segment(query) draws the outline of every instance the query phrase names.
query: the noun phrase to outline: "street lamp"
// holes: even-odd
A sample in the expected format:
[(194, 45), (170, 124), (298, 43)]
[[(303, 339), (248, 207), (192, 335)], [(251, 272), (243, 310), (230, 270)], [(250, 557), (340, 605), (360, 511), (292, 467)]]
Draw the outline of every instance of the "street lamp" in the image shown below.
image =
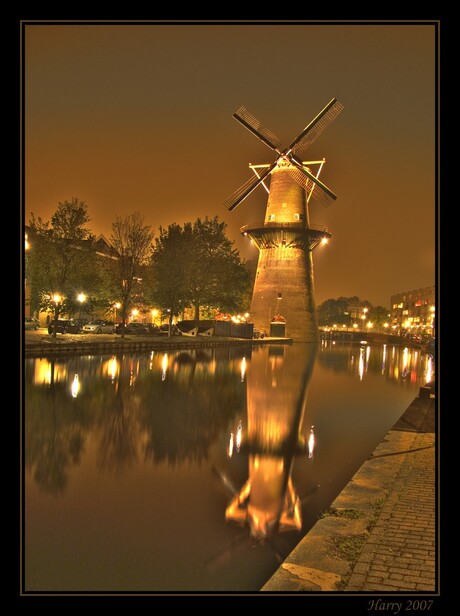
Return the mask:
[(80, 304), (79, 317), (81, 320), (81, 314), (82, 304), (86, 301), (87, 297), (83, 292), (80, 292), (77, 296), (77, 300)]
[(52, 333), (53, 338), (56, 338), (56, 334), (57, 324), (59, 313), (59, 304), (60, 304), (62, 300), (62, 296), (58, 293), (54, 293), (52, 296), (52, 301), (53, 301), (55, 305), (54, 320), (54, 325)]
[(115, 302), (113, 306), (114, 312), (114, 321), (116, 324), (117, 316), (117, 309), (120, 309), (121, 307), (121, 303), (119, 302)]
[(366, 327), (370, 329), (371, 328), (373, 327), (373, 323), (369, 321), (366, 325)]

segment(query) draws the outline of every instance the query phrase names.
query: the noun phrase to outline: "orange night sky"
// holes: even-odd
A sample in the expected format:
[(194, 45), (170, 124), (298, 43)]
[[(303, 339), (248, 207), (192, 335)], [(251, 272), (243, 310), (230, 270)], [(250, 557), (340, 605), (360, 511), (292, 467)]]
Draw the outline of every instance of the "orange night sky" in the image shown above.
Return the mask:
[(246, 259), (258, 253), (239, 232), (240, 226), (263, 219), (267, 195), (261, 186), (231, 214), (221, 202), (251, 175), (248, 164), (273, 162), (272, 153), (230, 116), (243, 104), (287, 145), (333, 96), (343, 103), (345, 110), (304, 155), (304, 159), (327, 158), (321, 178), (339, 197), (327, 210), (311, 201), (310, 222), (327, 225), (333, 236), (331, 243), (314, 251), (316, 296), (317, 304), (330, 297), (354, 295), (388, 307), (392, 293), (433, 285), (435, 268), (435, 27), (430, 24), (214, 25), (40, 24), (25, 25), (25, 223), (32, 212), (48, 220), (59, 202), (76, 196), (88, 203), (92, 232), (110, 235), (113, 218), (139, 209), (153, 229), (210, 215), (228, 222), (228, 234)]

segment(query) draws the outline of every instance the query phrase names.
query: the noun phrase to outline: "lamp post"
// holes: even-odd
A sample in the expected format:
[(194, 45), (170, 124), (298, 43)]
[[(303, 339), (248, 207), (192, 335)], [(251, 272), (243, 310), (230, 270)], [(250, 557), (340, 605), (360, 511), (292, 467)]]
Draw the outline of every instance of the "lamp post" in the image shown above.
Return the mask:
[(366, 307), (363, 308), (363, 313), (360, 318), (362, 319), (362, 328), (365, 332), (365, 320), (367, 317), (368, 308)]
[(53, 332), (52, 334), (53, 338), (56, 338), (57, 322), (58, 322), (59, 312), (59, 307), (62, 301), (62, 296), (58, 293), (54, 293), (52, 297), (52, 300), (55, 305), (54, 322)]
[(87, 297), (83, 292), (80, 292), (77, 296), (77, 300), (79, 303), (80, 304), (79, 317), (81, 320), (81, 316), (82, 304), (86, 301)]
[(119, 302), (115, 302), (113, 306), (114, 312), (114, 323), (116, 323), (117, 317), (117, 309), (120, 309), (121, 307), (121, 303)]

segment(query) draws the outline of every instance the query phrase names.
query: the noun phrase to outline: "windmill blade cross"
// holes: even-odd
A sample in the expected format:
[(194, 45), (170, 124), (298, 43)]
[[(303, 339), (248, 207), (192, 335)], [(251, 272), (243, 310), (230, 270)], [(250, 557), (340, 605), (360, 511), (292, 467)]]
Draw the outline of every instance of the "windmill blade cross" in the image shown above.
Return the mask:
[(260, 174), (260, 177), (253, 176), (224, 201), (224, 205), (231, 211), (241, 203), (257, 186), (263, 182), (265, 178), (269, 175), (276, 165), (276, 161), (271, 165)]
[(343, 109), (343, 106), (337, 99), (333, 98), (315, 118), (310, 122), (290, 145), (287, 151), (289, 153), (300, 154), (322, 134), (335, 119)]
[(279, 153), (280, 153), (279, 149), (281, 142), (278, 137), (267, 128), (263, 126), (259, 120), (254, 116), (242, 105), (232, 116), (271, 149)]
[[(307, 191), (308, 194), (312, 188), (312, 182), (315, 186), (311, 196), (322, 205), (326, 208), (337, 199), (337, 196), (324, 184), (307, 169), (301, 165), (300, 166), (294, 158), (292, 161), (296, 166), (296, 167), (307, 179), (305, 182), (304, 187)], [(292, 173), (292, 177), (299, 183), (299, 177), (298, 173)]]

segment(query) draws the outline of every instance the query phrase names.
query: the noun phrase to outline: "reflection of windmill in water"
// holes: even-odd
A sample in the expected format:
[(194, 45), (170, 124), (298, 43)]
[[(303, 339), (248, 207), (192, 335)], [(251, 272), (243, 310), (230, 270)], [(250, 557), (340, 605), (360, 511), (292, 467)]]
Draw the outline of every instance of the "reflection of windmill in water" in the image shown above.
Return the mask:
[[(294, 339), (310, 342), (317, 342), (318, 332), (314, 296), (312, 252), (321, 240), (325, 241), (332, 236), (327, 230), (310, 224), (308, 206), (311, 196), (326, 207), (336, 199), (336, 195), (318, 179), (325, 160), (304, 162), (299, 157), (332, 122), (344, 107), (333, 98), (326, 106), (303, 130), (287, 148), (281, 151), (279, 139), (243, 107), (232, 116), (277, 154), (275, 161), (268, 165), (249, 165), (255, 175), (230, 196), (224, 203), (231, 212), (238, 205), (261, 183), (269, 195), (264, 222), (248, 225), (242, 228), (242, 232), (250, 237), (259, 249), (259, 258), (250, 311), (251, 319), (258, 330), (268, 330), (269, 323), (278, 310), (281, 298), (283, 303), (283, 315), (286, 320), (287, 334)], [(270, 188), (265, 184), (270, 175)], [(312, 173), (311, 167), (316, 167), (316, 172)]]
[[(220, 472), (221, 477), (234, 494), (226, 510), (226, 519), (250, 528), (251, 537), (262, 539), (280, 531), (299, 530), (302, 524), (301, 502), (292, 481), (291, 474), (296, 454), (308, 455), (308, 448), (312, 446), (312, 432), (305, 439), (298, 434), (306, 406), (306, 396), (316, 354), (316, 346), (291, 347), (273, 346), (269, 349), (270, 356), (269, 369), (266, 363), (266, 355), (254, 351), (247, 375), (247, 425), (238, 425), (234, 435), (233, 456), (236, 448), (248, 453), (248, 479), (239, 491), (235, 490), (227, 478)], [(241, 435), (240, 444), (238, 437), (239, 430)]]

